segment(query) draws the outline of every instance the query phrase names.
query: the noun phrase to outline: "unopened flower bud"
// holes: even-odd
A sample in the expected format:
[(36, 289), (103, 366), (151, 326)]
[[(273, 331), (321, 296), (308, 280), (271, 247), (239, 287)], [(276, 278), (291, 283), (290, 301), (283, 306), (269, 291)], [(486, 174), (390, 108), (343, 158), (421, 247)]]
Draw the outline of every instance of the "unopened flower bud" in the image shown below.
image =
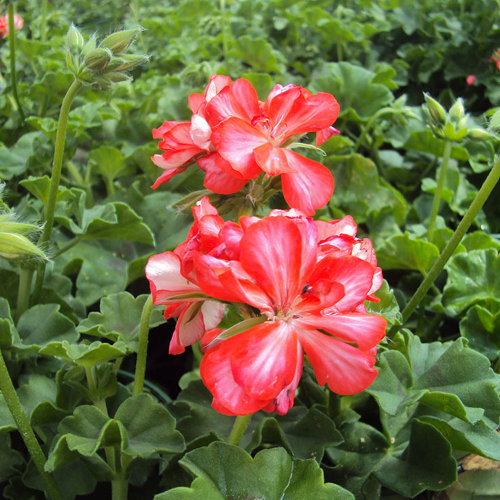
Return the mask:
[(0, 232), (0, 257), (10, 260), (20, 260), (32, 258), (40, 258), (47, 261), (47, 258), (43, 252), (33, 243), (27, 238), (19, 234), (3, 232)]
[(83, 48), (84, 44), (84, 39), (79, 30), (74, 26), (76, 25), (72, 24), (71, 25), (66, 36), (66, 45), (69, 50), (73, 52), (79, 52)]
[(84, 46), (81, 51), (81, 56), (84, 57), (87, 55), (96, 48), (97, 44), (96, 43), (96, 38), (95, 34), (93, 35), (92, 35)]
[(468, 118), (469, 115), (466, 115), (460, 119), (457, 124), (457, 128), (460, 129), (462, 129), (466, 127), (466, 125)]
[(452, 121), (457, 122), (462, 119), (465, 115), (465, 110), (463, 104), (462, 98), (458, 98), (452, 106), (449, 111), (450, 119), (451, 117)]
[(140, 31), (140, 28), (134, 28), (136, 29), (125, 30), (114, 33), (105, 38), (98, 47), (110, 49), (114, 56), (115, 55), (119, 55), (123, 53), (136, 39)]
[(80, 73), (80, 68), (81, 64), (79, 56), (72, 54), (69, 50), (66, 55), (66, 60), (68, 68), (74, 75), (78, 75), (79, 71)]
[(119, 58), (122, 64), (115, 68), (116, 71), (126, 71), (131, 69), (148, 61), (149, 57), (145, 55), (128, 54), (124, 54)]
[(131, 77), (125, 74), (118, 72), (108, 72), (110, 73), (106, 73), (106, 78), (110, 80), (110, 81), (114, 83), (118, 83), (127, 81), (131, 80)]
[(475, 141), (479, 141), (490, 140), (495, 137), (495, 136), (491, 134), (485, 130), (479, 128), (476, 128), (468, 130), (467, 138)]
[(439, 102), (434, 99), (428, 94), (424, 92), (424, 95), (429, 112), (433, 120), (438, 124), (445, 124), (447, 117), (446, 112)]
[(101, 70), (105, 68), (111, 60), (112, 54), (109, 49), (100, 48), (96, 48), (87, 54), (84, 59), (84, 63), (87, 68), (94, 70)]

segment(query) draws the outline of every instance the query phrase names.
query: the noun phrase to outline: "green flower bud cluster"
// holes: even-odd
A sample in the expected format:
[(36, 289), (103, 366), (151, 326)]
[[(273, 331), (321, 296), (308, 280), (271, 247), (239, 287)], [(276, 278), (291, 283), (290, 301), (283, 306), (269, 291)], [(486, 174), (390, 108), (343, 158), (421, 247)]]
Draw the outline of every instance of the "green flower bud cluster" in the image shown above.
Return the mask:
[(105, 38), (97, 45), (96, 35), (92, 35), (86, 43), (83, 36), (75, 26), (71, 25), (66, 37), (67, 55), (67, 63), (68, 67), (79, 81), (85, 85), (90, 85), (103, 90), (108, 90), (116, 83), (130, 80), (130, 76), (126, 72), (139, 65), (148, 61), (149, 57), (145, 55), (135, 54), (125, 54), (125, 52), (137, 38), (142, 28), (125, 30), (114, 33)]
[(427, 119), (429, 125), (435, 136), (448, 141), (457, 142), (467, 139), (480, 141), (492, 139), (496, 137), (483, 129), (477, 128), (469, 129), (467, 126), (468, 114), (466, 114), (462, 99), (458, 98), (447, 113), (438, 101), (434, 99), (428, 94), (424, 93), (426, 103), (423, 107), (423, 112)]
[(8, 260), (14, 261), (30, 259), (40, 259), (47, 260), (45, 253), (30, 240), (27, 235), (40, 231), (41, 228), (35, 225), (16, 222), (13, 219), (12, 214), (8, 213), (0, 214), (0, 256)]

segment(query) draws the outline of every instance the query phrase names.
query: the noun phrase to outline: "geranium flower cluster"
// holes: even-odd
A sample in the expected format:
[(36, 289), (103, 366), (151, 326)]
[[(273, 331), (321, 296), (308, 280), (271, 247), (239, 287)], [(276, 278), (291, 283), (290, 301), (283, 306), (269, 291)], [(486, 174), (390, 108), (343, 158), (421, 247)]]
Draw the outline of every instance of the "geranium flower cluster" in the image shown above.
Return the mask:
[[(0, 39), (8, 36), (9, 30), (9, 17), (7, 13), (5, 16), (0, 16)], [(23, 18), (14, 13), (14, 26), (15, 30), (19, 30), (23, 28), (24, 22)]]
[[(327, 385), (338, 394), (355, 394), (367, 388), (376, 376), (375, 362), (376, 346), (384, 336), (386, 321), (380, 316), (366, 313), (365, 300), (377, 300), (373, 295), (383, 281), (370, 240), (356, 238), (356, 225), (350, 216), (329, 222), (313, 220), (298, 210), (274, 210), (265, 218), (241, 216), (238, 223), (223, 220), (205, 197), (193, 209), (195, 221), (186, 240), (173, 251), (151, 257), (146, 268), (155, 304), (166, 304), (165, 318), (179, 317), (170, 346), (170, 353), (180, 353), (189, 345), (201, 340), (205, 353), (200, 369), (202, 379), (214, 397), (212, 406), (219, 412), (230, 415), (243, 415), (262, 410), (285, 414), (292, 405), (303, 367), (304, 352), (307, 355), (320, 385)], [(216, 328), (222, 319), (227, 302), (236, 305), (246, 319), (227, 330)]]
[(204, 186), (217, 194), (230, 194), (238, 192), (249, 180), (261, 176), (281, 176), (283, 195), (290, 207), (298, 208), (307, 215), (313, 215), (316, 209), (324, 207), (331, 197), (334, 187), (333, 177), (328, 169), (321, 164), (290, 150), (305, 133), (316, 132), (316, 147), (339, 131), (332, 127), (339, 113), (339, 105), (332, 95), (325, 93), (313, 94), (301, 87), (293, 85), (276, 85), (264, 102), (259, 101), (256, 91), (248, 80), (240, 79), (233, 82), (228, 76), (217, 75), (212, 77), (203, 94), (190, 94), (189, 105), (193, 114), (190, 122), (166, 121), (161, 127), (153, 130), (153, 137), (161, 140), (159, 146), (163, 153), (152, 156), (153, 163), (166, 170), (151, 187), (155, 188), (186, 169), (194, 160), (205, 173)]

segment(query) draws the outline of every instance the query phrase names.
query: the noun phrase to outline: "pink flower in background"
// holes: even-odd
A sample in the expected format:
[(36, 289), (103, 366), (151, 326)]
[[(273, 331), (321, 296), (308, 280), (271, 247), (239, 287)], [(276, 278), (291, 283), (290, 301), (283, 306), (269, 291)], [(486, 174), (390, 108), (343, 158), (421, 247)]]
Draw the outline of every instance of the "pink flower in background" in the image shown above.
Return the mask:
[[(9, 17), (7, 13), (4, 17), (0, 16), (0, 39), (8, 36), (9, 30)], [(24, 25), (24, 20), (18, 15), (14, 13), (14, 27), (16, 31), (22, 29)]]
[(475, 75), (469, 75), (468, 77), (467, 75), (466, 81), (467, 85), (472, 86), (476, 81), (477, 80)]
[(158, 166), (166, 170), (151, 187), (155, 188), (181, 172), (192, 162), (197, 161), (198, 166), (206, 172), (204, 186), (217, 194), (231, 194), (239, 191), (249, 179), (254, 179), (263, 173), (267, 176), (281, 176), (284, 198), (290, 206), (301, 210), (308, 215), (313, 215), (315, 210), (326, 205), (333, 192), (333, 178), (329, 170), (321, 164), (292, 151), (289, 147), (307, 133), (316, 132), (316, 146), (320, 145), (338, 132), (332, 125), (338, 116), (339, 106), (334, 97), (326, 93), (312, 94), (301, 87), (293, 85), (276, 85), (264, 103), (259, 100), (255, 90), (249, 81), (241, 78), (233, 82), (227, 76), (218, 75), (212, 76), (204, 94), (192, 94), (189, 98), (189, 104), (193, 115), (190, 122), (166, 122), (159, 128), (153, 130), (153, 136), (162, 140), (159, 146), (165, 153), (152, 156), (152, 160)]

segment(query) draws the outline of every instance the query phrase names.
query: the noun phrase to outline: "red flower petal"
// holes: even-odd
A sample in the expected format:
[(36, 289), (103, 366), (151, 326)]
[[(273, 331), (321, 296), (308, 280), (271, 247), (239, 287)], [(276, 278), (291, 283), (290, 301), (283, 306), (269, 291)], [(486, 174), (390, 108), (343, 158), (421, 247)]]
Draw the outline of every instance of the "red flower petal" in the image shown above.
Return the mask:
[(269, 295), (276, 306), (283, 307), (291, 304), (305, 284), (299, 282), (301, 268), (302, 240), (300, 231), (291, 219), (283, 217), (274, 217), (261, 220), (251, 225), (246, 231), (241, 241), (240, 256), (240, 261), (243, 267)]
[(275, 399), (285, 387), (293, 381), (297, 366), (297, 337), (293, 328), (284, 321), (278, 321), (273, 323), (265, 322), (231, 339), (231, 365), (234, 379), (250, 397), (262, 400)]
[(242, 228), (237, 224), (231, 221), (226, 221), (223, 226), (222, 230), (223, 240), (225, 244), (225, 254), (229, 260), (239, 260), (240, 248), (240, 241), (244, 234)]
[[(179, 257), (172, 252), (165, 252), (160, 254), (154, 255), (149, 259), (145, 269), (147, 279), (149, 280), (154, 304), (167, 304), (166, 299), (176, 295), (195, 292), (199, 292), (200, 288), (195, 284), (187, 280), (181, 273), (181, 262)], [(192, 302), (191, 298), (188, 302)]]
[(332, 136), (337, 135), (340, 133), (337, 129), (332, 126), (329, 127), (318, 131), (316, 135), (316, 147), (320, 147), (323, 143), (330, 139)]
[(325, 93), (319, 93), (307, 97), (300, 95), (294, 102), (289, 112), (277, 128), (272, 132), (275, 137), (284, 135), (285, 139), (295, 135), (322, 130), (331, 126), (335, 121), (340, 111), (340, 107), (337, 101), (331, 94)]
[[(232, 194), (238, 192), (249, 180), (245, 178), (242, 179), (229, 174), (219, 168), (219, 162), (216, 161), (217, 154), (211, 154), (199, 159), (196, 164), (206, 172), (204, 183), (205, 188), (213, 192), (220, 194)], [(235, 174), (241, 177), (239, 173), (233, 170)], [(221, 158), (222, 163), (226, 161)]]
[(199, 111), (201, 106), (205, 104), (206, 104), (205, 96), (202, 94), (196, 93), (192, 93), (188, 98), (188, 103), (191, 110), (193, 114), (197, 114)]
[[(159, 176), (151, 187), (153, 189), (155, 189), (160, 185), (164, 183), (168, 183), (171, 178), (180, 173), (184, 172), (187, 168), (188, 167), (181, 167), (179, 168), (175, 168), (167, 170)], [(159, 156), (161, 155), (156, 155)]]
[(244, 79), (239, 79), (230, 87), (226, 87), (217, 95), (213, 98), (207, 106), (207, 111), (211, 125), (215, 126), (230, 117), (237, 117), (249, 122), (255, 115), (259, 114), (259, 109), (257, 93), (249, 81)]
[(182, 123), (188, 123), (188, 122), (166, 121), (158, 128), (152, 130), (152, 135), (154, 139), (163, 139), (164, 134), (171, 130), (174, 127)]
[(335, 306), (339, 311), (350, 311), (365, 300), (368, 293), (372, 285), (374, 269), (370, 264), (356, 257), (350, 256), (345, 256), (339, 257), (335, 254), (330, 254), (319, 262), (311, 277), (310, 283), (312, 284), (319, 279), (327, 279), (344, 285), (345, 295)]
[(289, 409), (293, 407), (295, 392), (300, 380), (303, 368), (303, 349), (299, 342), (297, 342), (297, 359), (296, 370), (293, 381), (283, 389), (280, 394), (267, 405), (267, 406), (262, 409), (267, 412), (275, 412), (281, 415), (286, 414)]
[(329, 221), (328, 222), (319, 220), (313, 221), (318, 230), (318, 241), (320, 242), (332, 236), (336, 236), (345, 234), (354, 237), (356, 236), (357, 228), (353, 218), (348, 215), (341, 219)]
[(223, 75), (212, 75), (209, 80), (209, 84), (205, 87), (204, 95), (207, 103), (220, 92), (226, 87), (231, 85), (232, 81), (230, 77)]
[(289, 166), (295, 169), (296, 173), (283, 174), (282, 179), (283, 195), (289, 206), (300, 210), (307, 215), (314, 215), (316, 209), (321, 208), (327, 204), (333, 194), (334, 186), (333, 176), (327, 168), (319, 163), (304, 157), (290, 150), (285, 150)]
[(268, 141), (266, 136), (256, 128), (239, 118), (229, 118), (216, 128), (219, 136), (218, 143), (216, 146), (218, 152), (224, 159), (230, 163), (232, 167), (248, 179), (257, 177), (262, 171), (255, 161), (254, 154), (254, 149)]
[(382, 316), (372, 314), (352, 313), (346, 313), (344, 314), (318, 315), (308, 315), (296, 321), (302, 324), (313, 326), (314, 328), (323, 330), (347, 342), (356, 343), (361, 350), (366, 351), (376, 346), (382, 339), (385, 335), (386, 321)]
[(277, 148), (273, 146), (268, 142), (265, 143), (259, 146), (254, 149), (254, 154), (255, 160), (261, 169), (269, 175), (276, 176), (285, 173), (295, 173), (297, 170), (289, 166), (284, 148)]
[(212, 297), (229, 302), (240, 302), (247, 303), (262, 310), (272, 310), (271, 300), (261, 287), (253, 283), (237, 261), (230, 261), (230, 262), (207, 255), (196, 253), (194, 257), (194, 265), (199, 285), (202, 290)]
[(369, 387), (377, 375), (377, 371), (373, 366), (375, 362), (374, 353), (362, 351), (350, 345), (314, 330), (297, 330), (299, 340), (307, 354), (314, 370), (318, 383), (322, 386), (326, 383), (333, 392), (343, 395), (356, 394)]
[(231, 364), (231, 338), (211, 348), (205, 353), (200, 366), (200, 374), (203, 381), (206, 386), (214, 396), (214, 400), (212, 406), (219, 411), (226, 414), (241, 415), (247, 415), (255, 412), (267, 405), (270, 401), (253, 399), (235, 382), (232, 371)]

